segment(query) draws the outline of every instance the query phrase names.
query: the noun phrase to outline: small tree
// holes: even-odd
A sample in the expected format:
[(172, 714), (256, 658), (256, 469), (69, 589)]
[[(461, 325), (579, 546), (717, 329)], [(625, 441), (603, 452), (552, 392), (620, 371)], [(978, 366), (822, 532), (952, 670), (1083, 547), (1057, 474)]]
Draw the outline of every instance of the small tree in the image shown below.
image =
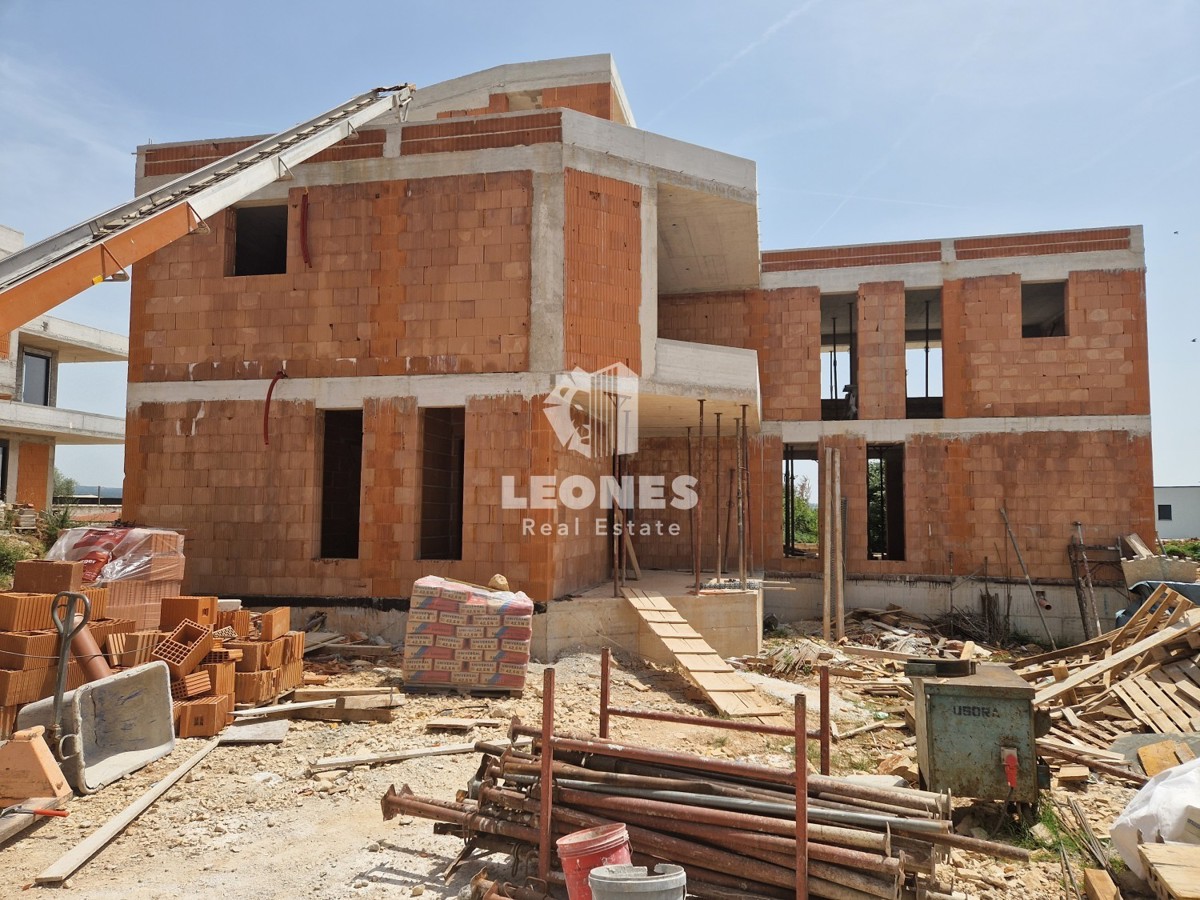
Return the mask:
[(787, 526), (787, 508), (788, 500), (787, 493), (790, 489), (793, 499), (793, 543), (816, 543), (818, 539), (818, 516), (816, 508), (811, 504), (811, 484), (807, 477), (801, 476), (794, 479), (792, 486), (785, 485), (784, 504), (784, 514), (785, 530)]
[(53, 493), (54, 497), (71, 497), (76, 493), (77, 487), (77, 481), (64, 473), (56, 467), (54, 469), (54, 482)]

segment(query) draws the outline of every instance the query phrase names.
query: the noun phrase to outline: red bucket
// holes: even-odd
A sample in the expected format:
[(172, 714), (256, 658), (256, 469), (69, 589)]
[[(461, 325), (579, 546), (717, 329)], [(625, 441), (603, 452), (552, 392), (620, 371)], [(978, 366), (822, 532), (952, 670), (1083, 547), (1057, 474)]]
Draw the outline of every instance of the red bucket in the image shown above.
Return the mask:
[(613, 824), (574, 832), (557, 840), (556, 845), (563, 868), (569, 900), (593, 900), (588, 880), (590, 871), (598, 866), (631, 864), (631, 848), (625, 824)]

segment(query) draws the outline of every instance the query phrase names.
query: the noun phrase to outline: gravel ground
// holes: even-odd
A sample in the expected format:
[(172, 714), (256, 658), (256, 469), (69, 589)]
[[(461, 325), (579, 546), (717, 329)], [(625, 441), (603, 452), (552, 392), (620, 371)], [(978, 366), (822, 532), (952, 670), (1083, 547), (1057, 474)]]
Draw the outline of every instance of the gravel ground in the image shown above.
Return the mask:
[[(424, 729), (427, 719), (444, 715), (540, 721), (542, 667), (533, 664), (524, 697), (496, 699), (408, 694), (390, 724), (346, 724), (294, 721), (283, 745), (220, 746), (64, 885), (70, 895), (98, 900), (215, 896), (268, 898), (423, 897), (436, 899), (469, 896), (469, 879), (486, 866), (496, 877), (508, 877), (508, 857), (492, 856), (469, 861), (444, 883), (440, 876), (462, 848), (458, 838), (434, 835), (431, 822), (418, 819), (381, 820), (380, 799), (389, 786), (407, 784), (418, 794), (451, 800), (479, 765), (477, 754), (425, 758), (370, 768), (309, 774), (308, 767), (316, 759), (503, 737), (506, 729), (477, 729), (468, 735), (433, 734)], [(204, 745), (204, 740), (181, 740), (172, 754), (94, 795), (71, 801), (69, 818), (48, 820), (23, 834), (0, 850), (0, 897), (17, 897), (36, 875)], [(791, 768), (790, 741), (634, 720), (618, 720), (612, 728), (617, 739)], [(1062, 896), (1059, 862), (1045, 851), (1031, 864), (1009, 864), (956, 851), (951, 865), (938, 870), (945, 877), (954, 871), (958, 889), (977, 897), (1042, 899)], [(563, 657), (555, 663), (557, 731), (596, 733), (598, 711), (599, 657), (585, 652)], [(613, 704), (707, 715), (673, 673), (614, 663)], [(905, 732), (877, 731), (835, 746), (834, 771), (871, 769), (880, 757), (903, 745)], [(1076, 792), (1101, 836), (1133, 792), (1113, 785), (1092, 784)], [(359, 662), (329, 681), (336, 687), (399, 684), (399, 671), (377, 662)], [(845, 730), (865, 721), (871, 714), (844, 688), (834, 699), (834, 721)]]

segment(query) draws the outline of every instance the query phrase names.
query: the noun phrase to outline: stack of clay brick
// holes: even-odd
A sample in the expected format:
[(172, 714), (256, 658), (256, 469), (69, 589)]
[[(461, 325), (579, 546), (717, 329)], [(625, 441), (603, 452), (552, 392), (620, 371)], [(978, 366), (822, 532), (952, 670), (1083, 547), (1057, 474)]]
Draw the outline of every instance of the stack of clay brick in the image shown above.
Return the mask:
[(404, 658), (404, 674), (406, 687), (444, 687), (519, 692), (523, 689), (530, 655), (533, 603), (525, 594), (506, 591), (495, 591), (430, 575), (416, 581), (413, 588), (407, 622)]
[(160, 601), (164, 598), (180, 595), (186, 562), (183, 552), (184, 535), (173, 531), (148, 528), (72, 528), (62, 533), (47, 554), (47, 560), (83, 561), (84, 567), (83, 583), (85, 587), (104, 586), (109, 587), (109, 607), (114, 615), (133, 620), (138, 629), (153, 629), (158, 625)]
[(164, 661), (170, 672), (176, 725), (178, 737), (202, 737), (216, 735), (231, 721), (235, 704), (260, 705), (301, 684), (303, 677), (304, 632), (289, 631), (290, 609), (282, 607), (258, 615), (246, 610), (218, 611), (218, 598), (205, 596), (162, 597), (158, 629), (136, 631), (109, 637), (106, 647), (111, 665), (123, 668), (157, 660)]
[[(107, 617), (109, 596), (108, 588), (82, 588), (83, 562), (50, 562), (34, 560), (16, 563), (12, 592), (0, 593), (0, 739), (7, 739), (13, 728), (18, 710), (25, 704), (52, 695), (56, 688), (59, 639), (51, 614), (55, 594), (61, 591), (72, 591), (84, 594), (90, 601), (90, 630), (100, 644), (113, 635), (133, 631), (134, 621)], [(84, 683), (84, 673), (78, 662), (72, 659), (68, 664), (67, 687), (72, 690)]]

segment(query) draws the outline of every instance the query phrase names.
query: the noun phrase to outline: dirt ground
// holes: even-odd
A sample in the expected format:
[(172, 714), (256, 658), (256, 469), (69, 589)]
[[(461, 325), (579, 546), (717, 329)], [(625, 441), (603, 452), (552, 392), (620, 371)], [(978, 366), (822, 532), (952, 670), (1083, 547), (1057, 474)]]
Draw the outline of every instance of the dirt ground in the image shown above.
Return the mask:
[[(418, 794), (449, 800), (466, 785), (478, 765), (478, 753), (436, 757), (309, 775), (308, 766), (317, 759), (503, 737), (505, 729), (477, 729), (466, 736), (426, 731), (426, 720), (445, 715), (540, 721), (542, 666), (534, 664), (523, 697), (485, 700), (454, 696), (407, 695), (390, 724), (336, 724), (296, 720), (280, 745), (221, 746), (63, 885), (70, 895), (98, 900), (217, 896), (268, 898), (423, 897), (435, 900), (469, 896), (468, 880), (486, 866), (495, 878), (508, 876), (508, 857), (498, 855), (471, 860), (444, 882), (440, 876), (462, 847), (460, 839), (433, 834), (433, 822), (405, 817), (384, 823), (379, 800), (389, 786), (407, 784)], [(46, 820), (0, 848), (0, 898), (21, 896), (35, 876), (204, 745), (204, 740), (181, 740), (171, 755), (92, 795), (71, 801), (69, 818)], [(939, 876), (973, 897), (1043, 899), (1064, 896), (1057, 852), (1039, 851), (1031, 864), (1015, 864), (956, 851)], [(614, 720), (613, 736), (620, 740), (792, 768), (791, 742), (786, 739), (625, 719)], [(556, 722), (559, 732), (596, 733), (599, 705), (599, 656), (583, 652), (556, 660)], [(676, 675), (615, 659), (612, 703), (708, 716)], [(833, 772), (873, 771), (879, 759), (903, 745), (907, 732), (886, 730), (863, 735), (834, 746)], [(1096, 783), (1074, 790), (1101, 836), (1133, 792), (1123, 787)], [(329, 682), (336, 687), (400, 684), (400, 671), (378, 661), (353, 661)], [(844, 731), (870, 719), (874, 712), (836, 681), (833, 719)], [(810, 697), (810, 717), (816, 704), (815, 678), (797, 685)], [(779, 694), (795, 693), (792, 685), (766, 682), (764, 689)]]

